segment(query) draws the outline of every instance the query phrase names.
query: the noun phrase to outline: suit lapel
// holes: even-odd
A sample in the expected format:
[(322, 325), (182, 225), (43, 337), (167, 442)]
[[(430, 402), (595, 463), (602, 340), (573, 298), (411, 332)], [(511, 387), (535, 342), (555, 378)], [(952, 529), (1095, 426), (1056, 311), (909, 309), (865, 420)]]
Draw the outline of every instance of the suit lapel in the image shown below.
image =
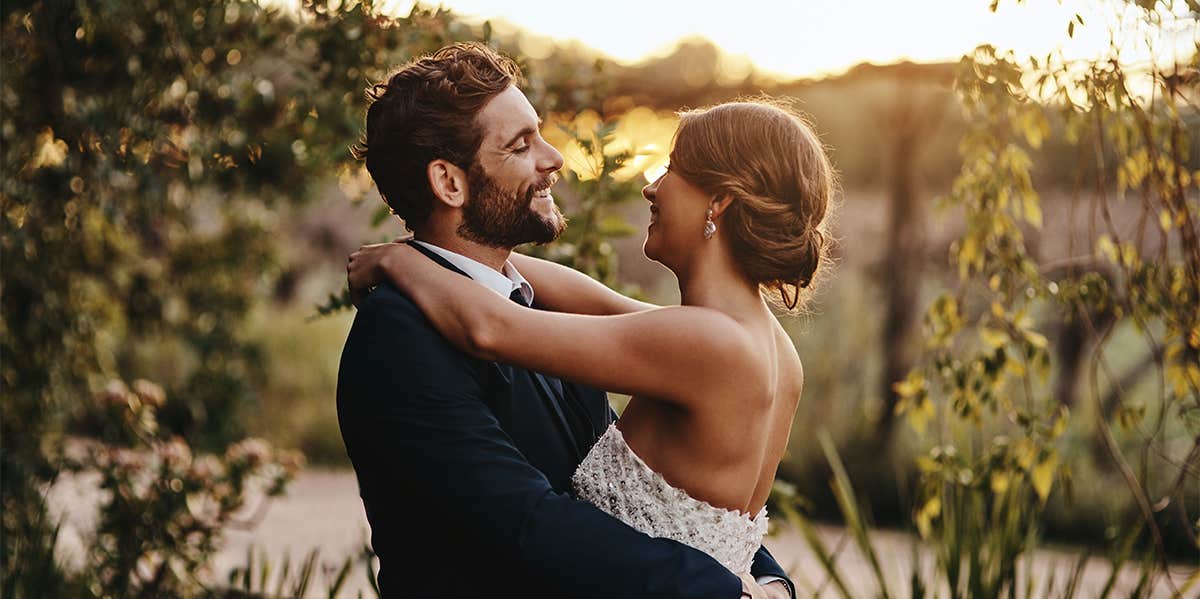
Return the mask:
[[(579, 442), (562, 409), (561, 402), (565, 399), (561, 381), (547, 377), (533, 371), (526, 371), (542, 395), (544, 400), (550, 407), (555, 416), (561, 431), (575, 452), (577, 461), (582, 459)], [(441, 256), (418, 243), (408, 241), (409, 245), (440, 265), (463, 276), (471, 277)], [(509, 384), (513, 383), (514, 367), (491, 361), (492, 365)]]
[[(543, 394), (547, 403), (552, 409), (557, 419), (558, 425), (562, 433), (568, 441), (568, 445), (573, 449), (574, 456), (577, 462), (582, 461), (583, 456), (579, 452), (580, 444), (562, 409), (561, 403), (564, 399), (561, 389), (561, 382), (556, 379), (551, 379), (536, 372), (528, 371), (529, 375), (538, 386)], [(558, 394), (552, 389), (556, 387), (560, 390)]]

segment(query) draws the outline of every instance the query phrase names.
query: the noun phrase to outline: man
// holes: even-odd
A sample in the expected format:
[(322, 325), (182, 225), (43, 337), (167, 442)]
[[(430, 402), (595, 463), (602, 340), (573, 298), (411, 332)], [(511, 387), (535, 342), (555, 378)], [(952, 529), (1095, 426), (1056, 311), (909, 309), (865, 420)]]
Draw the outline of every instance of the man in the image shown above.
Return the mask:
[[(614, 417), (603, 392), (512, 366), (479, 360), (458, 351), (441, 337), (409, 299), (384, 284), (355, 303), (360, 307), (343, 353), (338, 386), (338, 417), (372, 530), (372, 545), (380, 560), (379, 585), (385, 596), (670, 597), (736, 598), (744, 583), (708, 555), (668, 539), (653, 539), (568, 494), (570, 475)], [(410, 63), (372, 91), (365, 140), (356, 148), (389, 206), (415, 234), (414, 246), (438, 263), (519, 302), (533, 306), (534, 291), (507, 260), (519, 243), (552, 241), (566, 225), (549, 192), (563, 157), (540, 137), (538, 116), (517, 86), (521, 73), (512, 61), (479, 44), (456, 44)], [(765, 549), (759, 549), (752, 573), (776, 596), (789, 597), (790, 581)]]

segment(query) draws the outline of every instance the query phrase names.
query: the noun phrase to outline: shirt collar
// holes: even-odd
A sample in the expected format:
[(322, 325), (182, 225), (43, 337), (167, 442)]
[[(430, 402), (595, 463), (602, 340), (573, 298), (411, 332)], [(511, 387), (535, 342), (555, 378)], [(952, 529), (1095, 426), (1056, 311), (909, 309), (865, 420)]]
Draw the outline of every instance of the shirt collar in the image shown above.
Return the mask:
[(413, 242), (418, 243), (439, 255), (461, 270), (474, 280), (507, 298), (515, 290), (519, 290), (528, 305), (532, 305), (534, 293), (532, 286), (509, 261), (504, 261), (503, 272), (499, 272), (473, 259), (426, 242), (414, 239)]

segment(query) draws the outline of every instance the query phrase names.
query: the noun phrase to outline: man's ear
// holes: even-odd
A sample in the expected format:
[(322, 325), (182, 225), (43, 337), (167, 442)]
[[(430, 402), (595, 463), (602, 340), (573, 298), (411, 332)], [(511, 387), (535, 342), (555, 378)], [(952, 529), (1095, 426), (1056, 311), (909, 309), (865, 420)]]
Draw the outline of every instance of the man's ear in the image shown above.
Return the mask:
[(435, 197), (443, 203), (450, 207), (461, 208), (467, 199), (468, 191), (468, 179), (465, 171), (447, 160), (441, 159), (436, 159), (427, 164), (427, 176)]

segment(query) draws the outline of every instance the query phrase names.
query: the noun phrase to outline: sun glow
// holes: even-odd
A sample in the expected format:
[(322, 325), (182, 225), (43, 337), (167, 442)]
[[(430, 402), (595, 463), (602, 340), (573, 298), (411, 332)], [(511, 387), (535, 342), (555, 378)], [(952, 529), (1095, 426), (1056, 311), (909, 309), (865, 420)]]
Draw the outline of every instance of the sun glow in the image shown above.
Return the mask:
[(615, 180), (622, 181), (641, 176), (650, 181), (664, 170), (673, 135), (679, 119), (671, 112), (657, 112), (645, 107), (637, 107), (619, 116), (611, 132), (602, 139), (595, 134), (604, 123), (598, 114), (590, 110), (583, 111), (568, 121), (559, 121), (552, 118), (543, 128), (543, 135), (564, 156), (564, 166), (582, 181), (596, 179), (601, 175), (604, 158), (625, 154), (627, 158), (623, 165), (610, 174)]
[[(982, 45), (991, 45), (1020, 62), (1035, 58), (1043, 66), (1067, 61), (1116, 59), (1127, 65), (1184, 63), (1200, 49), (1200, 28), (1190, 15), (1187, 0), (1172, 0), (1169, 7), (1155, 13), (1160, 25), (1149, 31), (1136, 3), (1123, 0), (918, 0), (912, 3), (889, 0), (741, 0), (734, 5), (703, 0), (681, 1), (607, 0), (567, 5), (555, 0), (442, 0), (439, 4), (470, 21), (490, 20), (498, 33), (522, 32), (516, 39), (521, 53), (530, 60), (545, 60), (563, 45), (583, 44), (619, 62), (634, 64), (671, 53), (680, 43), (703, 37), (721, 49), (715, 69), (704, 69), (701, 75), (715, 74), (718, 83), (738, 83), (753, 71), (782, 79), (836, 75), (860, 63), (931, 62), (955, 61)], [(596, 178), (604, 169), (604, 159), (626, 151), (629, 155), (622, 167), (611, 174), (621, 181), (640, 175), (650, 181), (663, 173), (677, 120), (672, 114), (637, 108), (621, 116), (604, 140), (594, 136), (602, 119), (588, 110), (561, 123), (550, 117), (542, 134), (563, 153), (566, 167), (582, 180)], [(373, 5), (383, 14), (406, 16), (416, 3), (412, 0), (376, 0)], [(263, 4), (295, 8), (300, 0), (260, 0)], [(1146, 82), (1138, 81), (1134, 67), (1130, 90), (1137, 96)], [(1037, 98), (1043, 94), (1030, 79), (1030, 92)], [(326, 0), (335, 4), (356, 0)]]
[[(873, 63), (953, 61), (982, 43), (1013, 51), (1018, 56), (1043, 56), (1060, 48), (1066, 59), (1083, 59), (1106, 55), (1114, 45), (1121, 49), (1123, 61), (1137, 62), (1156, 57), (1167, 60), (1180, 51), (1184, 57), (1194, 52), (1200, 36), (1192, 20), (1184, 21), (1172, 39), (1150, 40), (1155, 49), (1148, 48), (1143, 32), (1130, 29), (1128, 15), (1141, 9), (1123, 0), (999, 0), (996, 12), (988, 10), (993, 0), (924, 0), (900, 3), (889, 0), (806, 0), (802, 2), (743, 0), (737, 3), (610, 0), (565, 8), (561, 2), (540, 0), (445, 0), (441, 4), (460, 14), (511, 24), (534, 34), (558, 40), (577, 40), (621, 62), (632, 63), (670, 52), (682, 38), (704, 37), (726, 52), (718, 71), (740, 79), (752, 67), (783, 78), (834, 75), (864, 61)], [(521, 43), (531, 57), (548, 54), (553, 48), (542, 38)], [(393, 14), (408, 14), (413, 1), (389, 0), (380, 5)], [(1162, 14), (1165, 23), (1187, 14), (1187, 3), (1176, 0), (1171, 11)]]

